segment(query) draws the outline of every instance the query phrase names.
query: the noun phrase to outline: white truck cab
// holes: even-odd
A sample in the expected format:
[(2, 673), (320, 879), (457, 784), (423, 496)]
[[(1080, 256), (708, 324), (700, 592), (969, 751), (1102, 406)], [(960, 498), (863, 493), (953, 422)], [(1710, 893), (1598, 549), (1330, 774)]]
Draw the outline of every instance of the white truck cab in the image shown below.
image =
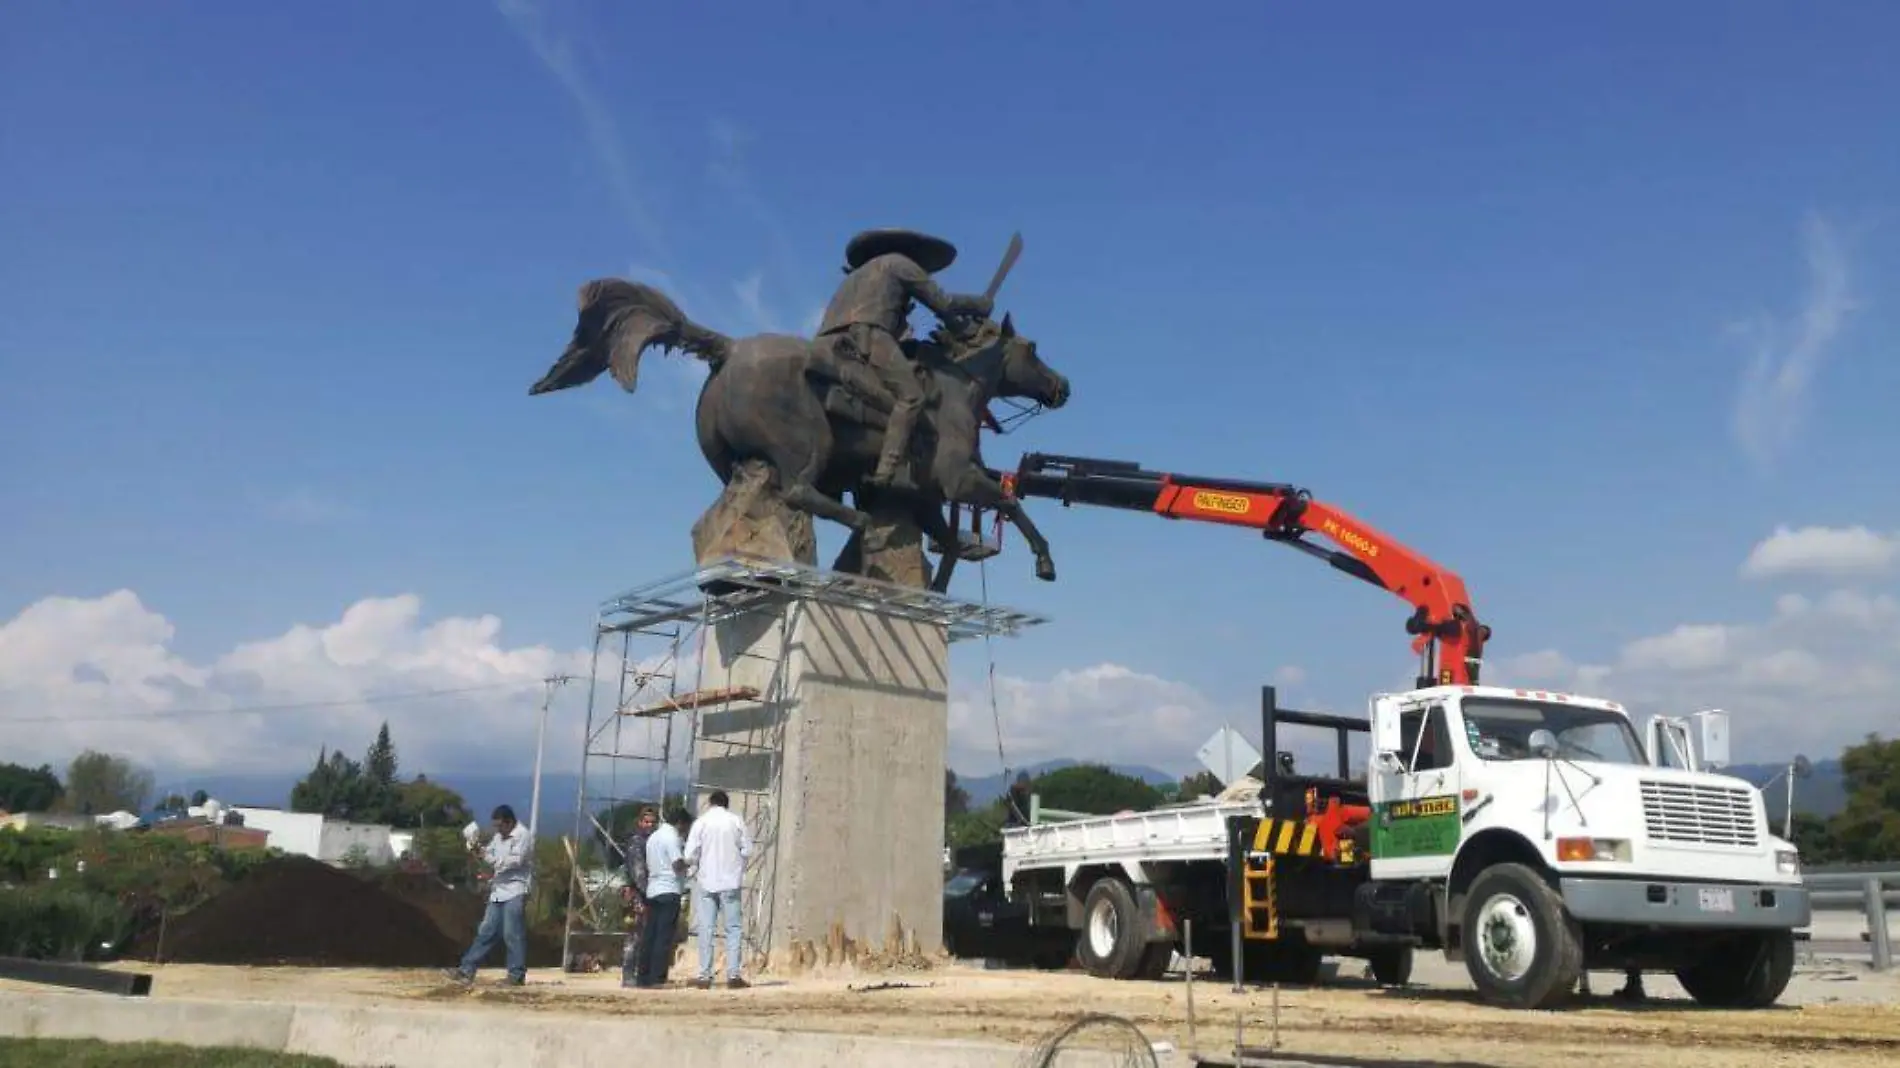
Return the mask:
[[(1360, 890), (1378, 931), (1407, 927), (1466, 963), (1479, 990), (1491, 1000), (1532, 1007), (1563, 998), (1584, 966), (1672, 970), (1700, 1002), (1738, 1007), (1771, 1003), (1785, 986), (1794, 964), (1792, 932), (1810, 922), (1810, 907), (1794, 846), (1770, 833), (1760, 792), (1738, 778), (1703, 771), (1680, 721), (1652, 722), (1646, 744), (1620, 704), (1545, 690), (1453, 685), (1373, 696), (1370, 703), (1372, 743), (1366, 786), (1372, 812), (1367, 842), (1371, 882)], [(1704, 749), (1726, 762), (1726, 716), (1702, 717)]]

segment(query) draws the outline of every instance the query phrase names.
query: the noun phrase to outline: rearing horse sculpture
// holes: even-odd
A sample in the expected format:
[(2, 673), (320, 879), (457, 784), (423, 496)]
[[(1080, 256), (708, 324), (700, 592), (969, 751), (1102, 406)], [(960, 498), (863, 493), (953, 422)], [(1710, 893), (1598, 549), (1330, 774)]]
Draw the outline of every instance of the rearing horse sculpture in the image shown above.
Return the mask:
[[(636, 389), (640, 357), (650, 347), (689, 353), (711, 366), (695, 410), (701, 452), (724, 484), (740, 464), (759, 460), (774, 473), (776, 494), (790, 508), (861, 530), (871, 521), (867, 512), (843, 503), (845, 491), (857, 493), (879, 458), (886, 414), (876, 390), (862, 387), (868, 366), (835, 356), (830, 346), (780, 333), (733, 339), (692, 322), (665, 294), (652, 287), (615, 278), (589, 281), (580, 289), (578, 321), (565, 352), (529, 391), (532, 396), (585, 384), (607, 371), (629, 393)], [(1034, 554), (1036, 577), (1051, 582), (1056, 575), (1046, 539), (981, 462), (979, 435), (989, 400), (1014, 396), (1059, 409), (1070, 396), (1069, 380), (1042, 363), (1034, 342), (1018, 335), (1007, 315), (1000, 324), (991, 319), (935, 330), (928, 340), (905, 343), (927, 375), (926, 400), (913, 441), (914, 491), (881, 490), (886, 499), (902, 497), (916, 526), (945, 548), (945, 560), (931, 586), (943, 590), (955, 557), (977, 558), (982, 549), (966, 544), (944, 515), (946, 502), (995, 511), (1017, 527)]]

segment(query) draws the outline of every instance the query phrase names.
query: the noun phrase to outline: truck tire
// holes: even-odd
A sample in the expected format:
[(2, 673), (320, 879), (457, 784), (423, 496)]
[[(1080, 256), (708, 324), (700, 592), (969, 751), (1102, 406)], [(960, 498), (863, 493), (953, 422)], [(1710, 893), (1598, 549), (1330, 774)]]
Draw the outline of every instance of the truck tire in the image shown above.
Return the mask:
[(1517, 863), (1505, 863), (1483, 870), (1469, 888), (1463, 909), (1461, 934), (1467, 970), (1482, 999), (1498, 1006), (1522, 1009), (1548, 1009), (1563, 1004), (1574, 993), (1583, 965), (1580, 928), (1554, 889), (1532, 869)]
[(1176, 952), (1176, 945), (1171, 941), (1148, 943), (1135, 971), (1134, 978), (1144, 980), (1157, 981), (1164, 978)]
[(1103, 978), (1126, 979), (1135, 975), (1147, 947), (1134, 894), (1126, 882), (1114, 876), (1106, 876), (1094, 882), (1085, 898), (1082, 928), (1078, 938), (1077, 956), (1090, 974)]
[(1674, 973), (1683, 987), (1700, 1005), (1716, 1008), (1751, 1009), (1768, 1007), (1778, 999), (1790, 981), (1795, 961), (1794, 937), (1790, 930), (1740, 933), (1724, 941), (1701, 960)]
[(1375, 948), (1369, 952), (1367, 959), (1374, 981), (1382, 986), (1403, 987), (1408, 983), (1412, 973), (1414, 961), (1414, 950), (1408, 945)]

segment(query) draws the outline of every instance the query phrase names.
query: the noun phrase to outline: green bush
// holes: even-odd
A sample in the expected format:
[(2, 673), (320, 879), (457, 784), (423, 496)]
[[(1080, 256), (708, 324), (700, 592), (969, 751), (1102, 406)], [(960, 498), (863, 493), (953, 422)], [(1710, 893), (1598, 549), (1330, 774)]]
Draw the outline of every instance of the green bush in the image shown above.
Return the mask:
[[(68, 955), (73, 944), (96, 956), (99, 941), (119, 942), (158, 924), (161, 913), (183, 911), (209, 899), (250, 872), (255, 866), (282, 854), (274, 850), (226, 850), (172, 836), (105, 829), (67, 830), (36, 828), (23, 831), (0, 830), (0, 898), (13, 898), (0, 917), (0, 954), (11, 944), (42, 946), (42, 950), (15, 954), (34, 957)], [(57, 882), (47, 880), (49, 869), (58, 870)], [(41, 903), (42, 898), (63, 903), (56, 906)], [(110, 923), (100, 910), (110, 909)]]
[(43, 883), (30, 886), (0, 888), (0, 955), (39, 959), (78, 961), (103, 958), (128, 935), (128, 915), (113, 898), (78, 886)]

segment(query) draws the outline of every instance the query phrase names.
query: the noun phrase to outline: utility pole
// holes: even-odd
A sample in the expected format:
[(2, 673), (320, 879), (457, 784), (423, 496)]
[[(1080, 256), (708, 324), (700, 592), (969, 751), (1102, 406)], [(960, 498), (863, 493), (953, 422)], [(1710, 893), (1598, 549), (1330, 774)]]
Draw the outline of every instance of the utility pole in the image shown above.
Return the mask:
[(546, 729), (551, 705), (556, 689), (572, 680), (573, 676), (557, 675), (544, 679), (544, 698), (539, 711), (535, 757), (532, 781), (529, 826), (531, 838), (539, 836), (539, 814)]

